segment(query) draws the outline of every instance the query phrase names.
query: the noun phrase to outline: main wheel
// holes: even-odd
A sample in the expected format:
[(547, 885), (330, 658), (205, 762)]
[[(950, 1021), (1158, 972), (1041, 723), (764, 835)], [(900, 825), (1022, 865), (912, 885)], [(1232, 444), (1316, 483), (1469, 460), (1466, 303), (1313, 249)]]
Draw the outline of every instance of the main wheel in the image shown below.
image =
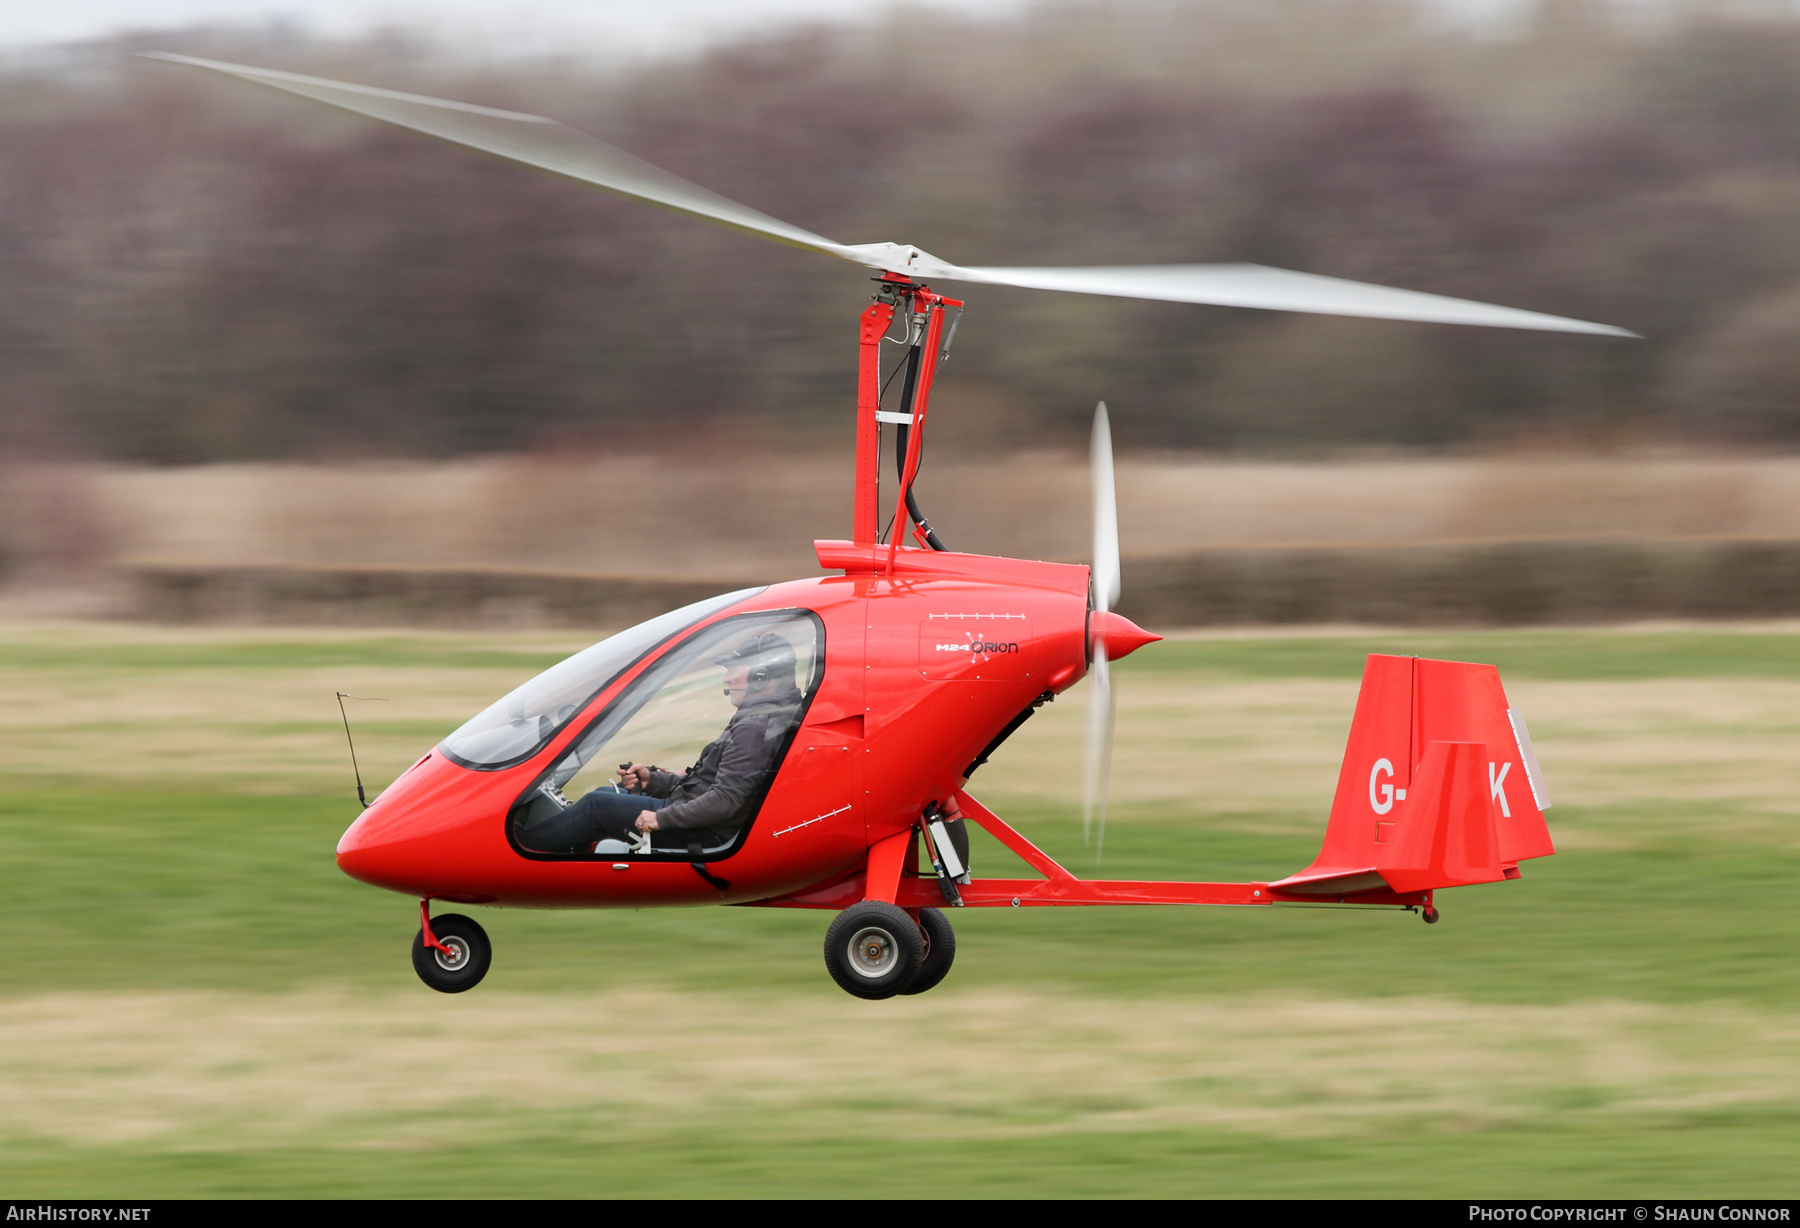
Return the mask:
[(456, 914), (446, 914), (431, 919), (431, 927), (437, 942), (450, 949), (448, 954), (425, 945), (423, 927), (417, 932), (412, 948), (412, 961), (416, 972), (426, 985), (442, 993), (459, 993), (472, 988), (483, 979), (491, 964), (491, 943), (483, 928), (471, 918)]
[(956, 943), (954, 932), (942, 909), (920, 909), (919, 923), (925, 946), (925, 954), (918, 974), (900, 993), (910, 995), (925, 992), (940, 983), (950, 970), (955, 957)]
[(905, 911), (888, 902), (864, 901), (843, 910), (829, 927), (824, 944), (825, 964), (835, 982), (849, 994), (877, 1001), (905, 991), (918, 974), (924, 955), (924, 942), (919, 927)]

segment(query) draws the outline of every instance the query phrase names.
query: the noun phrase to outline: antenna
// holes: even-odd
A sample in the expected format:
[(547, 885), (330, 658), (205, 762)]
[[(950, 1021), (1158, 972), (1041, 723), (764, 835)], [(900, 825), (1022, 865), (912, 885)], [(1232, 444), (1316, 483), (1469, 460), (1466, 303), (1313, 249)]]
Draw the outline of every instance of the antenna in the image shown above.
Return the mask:
[(341, 692), (336, 692), (337, 699), (349, 746), (356, 783), (356, 792), (363, 809), (367, 809), (369, 804), (366, 799), (364, 788), (360, 778), (360, 770), (355, 756), (353, 740), (347, 718), (347, 713), (344, 707), (344, 700), (349, 699), (370, 702), (386, 702), (385, 698), (367, 697), (358, 697)]

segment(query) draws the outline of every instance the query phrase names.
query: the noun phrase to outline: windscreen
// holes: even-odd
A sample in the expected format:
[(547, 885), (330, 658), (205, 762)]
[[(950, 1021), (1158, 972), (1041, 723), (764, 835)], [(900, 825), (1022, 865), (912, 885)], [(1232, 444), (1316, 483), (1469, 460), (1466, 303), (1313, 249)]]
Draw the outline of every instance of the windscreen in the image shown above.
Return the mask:
[(696, 623), (759, 592), (762, 588), (749, 588), (710, 598), (654, 618), (602, 641), (543, 672), (472, 718), (443, 741), (440, 748), (454, 761), (471, 768), (499, 768), (521, 761), (544, 745), (595, 696), (648, 651)]
[[(603, 720), (577, 740), (551, 777), (551, 784), (577, 798), (591, 787), (603, 787), (615, 759), (653, 764), (679, 773), (700, 756), (705, 745), (717, 739), (740, 707), (721, 683), (727, 654), (749, 642), (761, 640), (763, 656), (776, 663), (767, 682), (756, 680), (757, 693), (744, 698), (745, 709), (769, 701), (795, 710), (818, 683), (822, 664), (817, 619), (805, 613), (777, 612), (720, 621), (667, 654), (626, 688)], [(798, 711), (784, 716), (778, 731), (785, 736), (798, 721)], [(612, 755), (599, 755), (608, 744), (616, 748)]]

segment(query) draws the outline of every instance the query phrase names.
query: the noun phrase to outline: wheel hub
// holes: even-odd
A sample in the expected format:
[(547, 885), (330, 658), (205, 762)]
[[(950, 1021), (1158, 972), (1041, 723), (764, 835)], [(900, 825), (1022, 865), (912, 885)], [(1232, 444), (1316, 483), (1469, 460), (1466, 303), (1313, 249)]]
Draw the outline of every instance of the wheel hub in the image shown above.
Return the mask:
[(884, 929), (866, 926), (854, 935), (849, 944), (851, 955), (850, 966), (860, 974), (871, 979), (881, 977), (892, 970), (899, 958), (898, 948), (894, 937)]

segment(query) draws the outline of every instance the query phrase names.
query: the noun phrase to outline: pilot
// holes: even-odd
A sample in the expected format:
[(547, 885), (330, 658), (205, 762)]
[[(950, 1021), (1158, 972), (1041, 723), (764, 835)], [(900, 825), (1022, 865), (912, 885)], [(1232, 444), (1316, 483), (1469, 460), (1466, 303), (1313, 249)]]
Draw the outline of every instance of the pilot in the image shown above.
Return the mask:
[(684, 849), (697, 856), (700, 849), (730, 843), (742, 826), (749, 805), (774, 772), (786, 737), (796, 724), (803, 699), (796, 682), (796, 656), (792, 645), (779, 634), (767, 632), (749, 637), (713, 662), (724, 668), (723, 691), (736, 711), (719, 737), (703, 749), (697, 762), (681, 774), (634, 762), (620, 769), (622, 793), (595, 789), (532, 833), (532, 846), (585, 852), (601, 839), (634, 839), (638, 833), (651, 833), (654, 849)]

